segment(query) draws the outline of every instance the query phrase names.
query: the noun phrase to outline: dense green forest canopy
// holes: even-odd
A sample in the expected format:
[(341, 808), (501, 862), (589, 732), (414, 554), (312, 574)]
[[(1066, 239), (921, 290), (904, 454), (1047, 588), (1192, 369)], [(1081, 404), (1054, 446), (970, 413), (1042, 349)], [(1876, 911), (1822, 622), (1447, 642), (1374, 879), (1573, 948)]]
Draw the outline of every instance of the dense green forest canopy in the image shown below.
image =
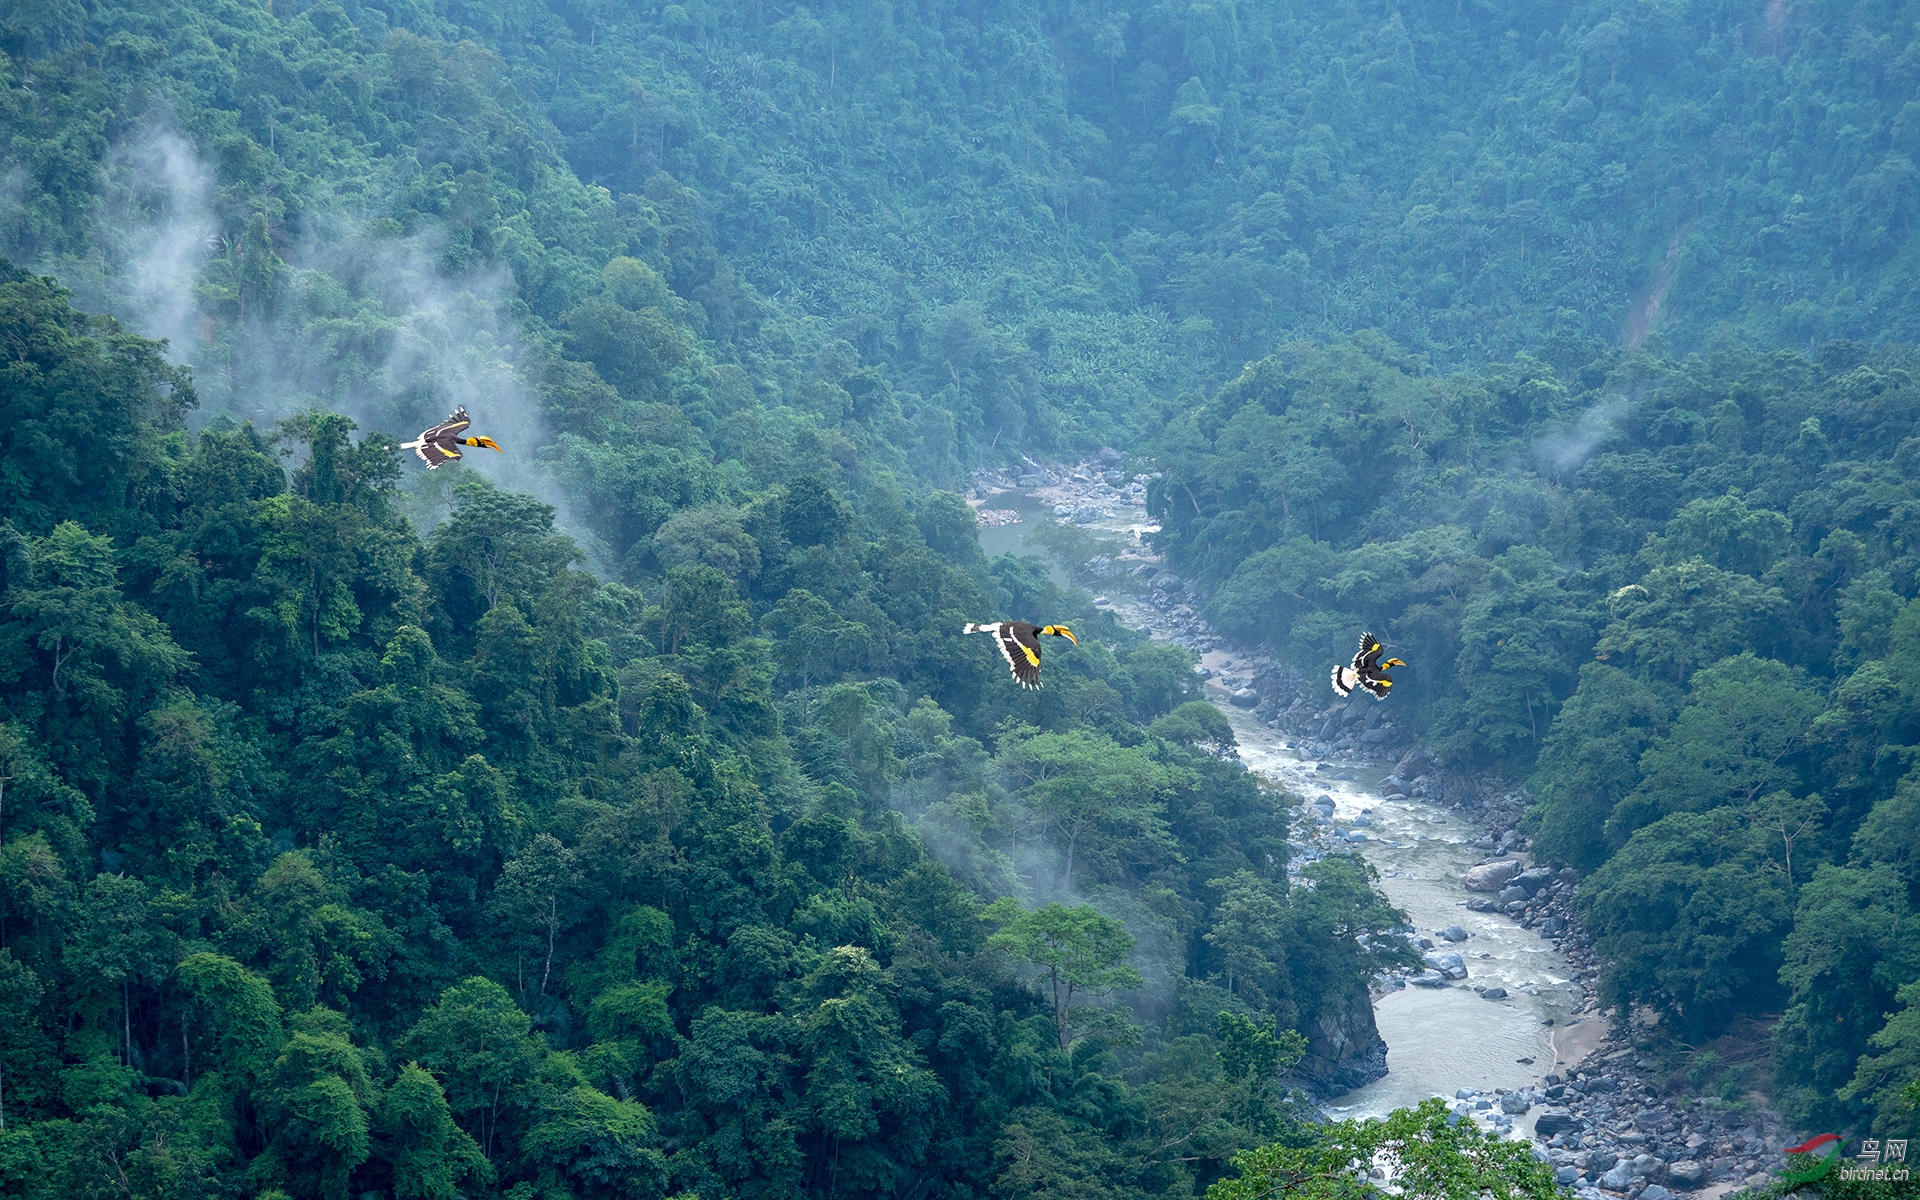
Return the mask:
[[(962, 500), (875, 487), (857, 507), (817, 474), (753, 483), (744, 505), (684, 509), (655, 541), (668, 566), (639, 589), (589, 576), (549, 506), (454, 471), (452, 515), (422, 538), (398, 508), (401, 461), (392, 440), (319, 412), (264, 430), (220, 418), (188, 436), (192, 382), (149, 342), (72, 308), (51, 280), (0, 267), (8, 520), (0, 524), (0, 1006), (0, 1190), (27, 1195), (549, 1196), (1034, 1194), (1071, 1177), (1102, 1196), (1190, 1192), (1221, 1176), (1234, 1153), (1299, 1129), (1278, 1071), (1335, 1071), (1332, 1020), (1365, 1002), (1370, 977), (1409, 954), (1358, 860), (1334, 857), (1289, 880), (1285, 804), (1196, 731), (1190, 658), (1124, 631), (1025, 559), (983, 560)], [(1049, 656), (1045, 691), (1015, 689), (990, 648), (957, 632), (968, 616), (1044, 610), (1080, 626), (1078, 649)]]
[[(1919, 631), (1912, 342), (1918, 100), (1913, 5), (1742, 0), (1662, 4), (705, 3), (32, 0), (1, 12), (0, 358), (0, 1020), (0, 1190), (10, 1194), (425, 1196), (1190, 1194), (1232, 1171), (1283, 1170), (1344, 1146), (1303, 1133), (1277, 1072), (1330, 1070), (1327, 1032), (1393, 954), (1395, 918), (1348, 859), (1289, 880), (1284, 811), (1204, 733), (1186, 656), (1130, 636), (1026, 560), (983, 561), (957, 482), (971, 465), (1119, 445), (1153, 468), (1163, 547), (1222, 629), (1316, 666), (1363, 621), (1388, 631), (1413, 663), (1395, 703), (1452, 765), (1531, 781), (1538, 851), (1578, 864), (1610, 1002), (1652, 1005), (1694, 1037), (1777, 1011), (1777, 1075), (1805, 1120), (1893, 1129), (1920, 1069), (1920, 964), (1913, 961)], [(958, 625), (1002, 612), (1074, 623), (1084, 646), (1048, 656), (1046, 691), (1022, 696)], [(460, 402), (510, 454), (425, 475), (394, 446)]]
[[(1915, 342), (1916, 11), (1901, 2), (1469, 3), (1420, 7), (1202, 2), (652, 3), (226, 4), (45, 2), (14, 7), (4, 27), (9, 166), (0, 249), (68, 281), (89, 308), (143, 308), (200, 372), (208, 403), (282, 415), (312, 402), (370, 404), (384, 429), (434, 420), (436, 372), (503, 397), (567, 390), (535, 345), (559, 335), (619, 387), (608, 333), (665, 367), (695, 420), (723, 424), (748, 389), (831, 419), (865, 406), (848, 376), (882, 365), (910, 430), (893, 439), (935, 472), (1003, 448), (1075, 450), (1151, 428), (1162, 402), (1197, 396), (1282, 340), (1376, 329), (1439, 364), (1486, 363), (1524, 350), (1566, 371), (1586, 364), (1600, 345), (1656, 334), (1689, 351), (1719, 332), (1799, 350), (1833, 337)], [(688, 323), (709, 339), (714, 373), (658, 344), (659, 329), (594, 307), (615, 256), (649, 267), (613, 287), (630, 310)], [(553, 434), (593, 417), (576, 396)]]

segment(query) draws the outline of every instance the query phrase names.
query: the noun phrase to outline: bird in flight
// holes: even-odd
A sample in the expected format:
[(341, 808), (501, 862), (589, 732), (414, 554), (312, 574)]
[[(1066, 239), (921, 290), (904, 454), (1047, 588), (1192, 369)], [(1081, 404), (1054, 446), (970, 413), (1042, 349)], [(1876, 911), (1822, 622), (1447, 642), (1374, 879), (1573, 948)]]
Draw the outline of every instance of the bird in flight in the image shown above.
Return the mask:
[(462, 405), (445, 421), (422, 432), (418, 440), (401, 444), (403, 449), (412, 449), (425, 462), (430, 470), (463, 457), (459, 446), (494, 448), (497, 452), (505, 453), (493, 439), (482, 436), (462, 437), (471, 423), (466, 410)]
[(1342, 697), (1350, 696), (1356, 688), (1362, 688), (1378, 699), (1384, 699), (1393, 685), (1386, 672), (1393, 667), (1406, 665), (1403, 660), (1396, 658), (1381, 661), (1383, 646), (1371, 632), (1365, 632), (1360, 636), (1358, 648), (1349, 665), (1333, 667), (1331, 674), (1332, 688)]
[(1040, 688), (1041, 649), (1037, 638), (1041, 635), (1063, 636), (1077, 646), (1077, 639), (1065, 625), (1038, 626), (1031, 622), (968, 623), (963, 628), (963, 633), (990, 633), (1007, 661), (1014, 679), (1025, 688)]

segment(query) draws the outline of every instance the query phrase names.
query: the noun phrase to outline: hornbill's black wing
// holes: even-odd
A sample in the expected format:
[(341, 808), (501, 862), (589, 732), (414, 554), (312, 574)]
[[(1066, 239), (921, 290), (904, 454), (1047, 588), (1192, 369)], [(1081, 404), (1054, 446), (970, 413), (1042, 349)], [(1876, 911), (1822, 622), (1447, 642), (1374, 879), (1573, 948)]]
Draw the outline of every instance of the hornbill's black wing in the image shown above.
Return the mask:
[(413, 449), (427, 464), (430, 469), (462, 457), (456, 441), (472, 423), (462, 405), (445, 421), (422, 432), (416, 441), (403, 443), (403, 448)]
[(1024, 687), (1039, 688), (1041, 654), (1037, 637), (1039, 627), (1027, 622), (1000, 622), (967, 625), (962, 632), (986, 632), (992, 634), (997, 645), (1007, 662), (1014, 679)]
[(1383, 650), (1383, 644), (1370, 632), (1363, 632), (1359, 640), (1358, 647), (1351, 664), (1355, 671), (1365, 673), (1377, 670)]

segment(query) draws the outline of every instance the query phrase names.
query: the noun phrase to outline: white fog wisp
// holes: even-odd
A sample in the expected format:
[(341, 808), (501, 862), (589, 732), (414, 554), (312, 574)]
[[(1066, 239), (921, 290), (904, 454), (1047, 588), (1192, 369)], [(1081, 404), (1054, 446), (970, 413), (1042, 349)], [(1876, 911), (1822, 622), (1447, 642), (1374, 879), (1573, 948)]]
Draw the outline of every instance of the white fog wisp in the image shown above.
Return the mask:
[(1629, 408), (1625, 398), (1615, 397), (1591, 406), (1583, 412), (1573, 427), (1544, 435), (1534, 443), (1536, 458), (1556, 475), (1566, 475), (1577, 471), (1598, 448), (1618, 431), (1619, 422)]

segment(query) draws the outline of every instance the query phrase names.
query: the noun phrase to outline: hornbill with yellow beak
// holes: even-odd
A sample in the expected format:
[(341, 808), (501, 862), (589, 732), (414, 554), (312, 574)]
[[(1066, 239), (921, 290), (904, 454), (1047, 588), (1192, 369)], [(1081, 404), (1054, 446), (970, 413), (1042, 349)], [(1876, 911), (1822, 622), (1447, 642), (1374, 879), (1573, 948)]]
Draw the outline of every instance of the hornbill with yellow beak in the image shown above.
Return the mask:
[(1340, 696), (1347, 697), (1357, 688), (1365, 690), (1379, 700), (1385, 699), (1393, 684), (1386, 672), (1393, 667), (1406, 665), (1402, 659), (1394, 658), (1382, 661), (1383, 645), (1371, 632), (1363, 632), (1359, 640), (1359, 645), (1350, 665), (1333, 667), (1331, 674), (1332, 687)]
[(1064, 636), (1077, 646), (1077, 639), (1065, 625), (1038, 626), (1031, 622), (968, 623), (963, 628), (963, 633), (993, 633), (997, 645), (1007, 661), (1014, 679), (1025, 688), (1040, 688), (1041, 650), (1038, 635)]
[(403, 443), (401, 448), (414, 450), (430, 470), (448, 462), (457, 461), (463, 457), (458, 446), (485, 447), (504, 453), (501, 447), (492, 439), (484, 436), (461, 437), (471, 424), (467, 412), (462, 405), (447, 420), (422, 432), (416, 441)]

